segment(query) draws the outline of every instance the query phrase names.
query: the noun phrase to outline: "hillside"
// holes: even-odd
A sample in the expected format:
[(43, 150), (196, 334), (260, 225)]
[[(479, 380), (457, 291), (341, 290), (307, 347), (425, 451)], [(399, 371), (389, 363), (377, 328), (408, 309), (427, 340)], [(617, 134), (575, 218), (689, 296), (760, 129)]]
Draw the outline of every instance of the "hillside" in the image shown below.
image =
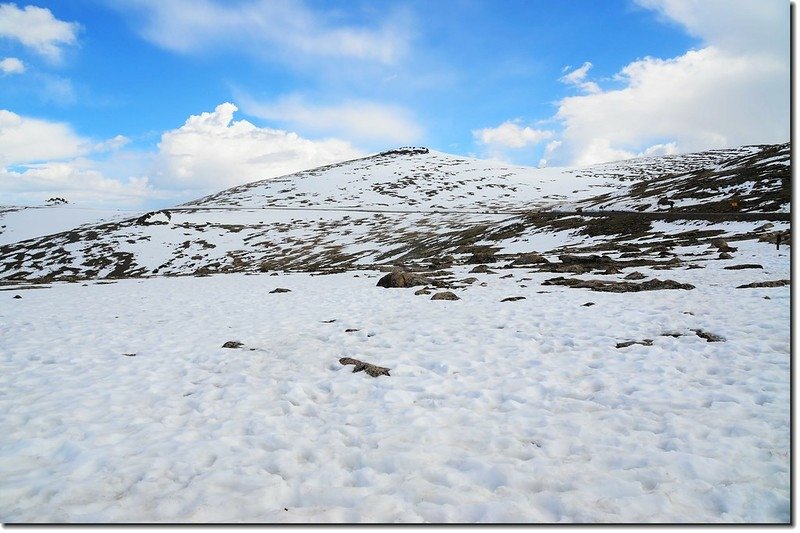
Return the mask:
[[(241, 272), (288, 271), (332, 272), (405, 263), (460, 262), (478, 250), (509, 255), (534, 252), (556, 254), (566, 251), (613, 249), (619, 242), (635, 237), (647, 242), (689, 238), (683, 214), (690, 218), (703, 217), (717, 225), (704, 226), (705, 236), (725, 236), (732, 239), (770, 237), (764, 222), (787, 221), (791, 194), (788, 145), (758, 146), (604, 164), (582, 169), (531, 169), (456, 157), (423, 149), (399, 149), (366, 158), (236, 187), (163, 212), (79, 227), (71, 230), (0, 246), (0, 279), (42, 281)], [(612, 209), (655, 214), (633, 219), (608, 218)], [(752, 220), (731, 234), (721, 222)], [(653, 229), (656, 219), (675, 223)], [(663, 197), (674, 203), (671, 208), (658, 202)], [(741, 205), (735, 210), (729, 201), (736, 197)]]

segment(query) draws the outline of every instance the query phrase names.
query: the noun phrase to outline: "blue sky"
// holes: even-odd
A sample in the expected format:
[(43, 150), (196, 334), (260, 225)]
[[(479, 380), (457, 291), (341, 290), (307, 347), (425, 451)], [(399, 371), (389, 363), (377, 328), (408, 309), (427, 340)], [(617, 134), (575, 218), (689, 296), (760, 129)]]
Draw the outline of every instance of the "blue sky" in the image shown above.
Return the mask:
[(0, 3), (0, 204), (36, 203), (56, 194), (82, 204), (136, 207), (169, 205), (234, 185), (404, 145), (423, 145), (446, 152), (528, 165), (580, 165), (642, 155), (658, 155), (753, 143), (789, 141), (789, 3), (781, 0), (492, 0), (382, 1), (62, 0), (31, 3)]

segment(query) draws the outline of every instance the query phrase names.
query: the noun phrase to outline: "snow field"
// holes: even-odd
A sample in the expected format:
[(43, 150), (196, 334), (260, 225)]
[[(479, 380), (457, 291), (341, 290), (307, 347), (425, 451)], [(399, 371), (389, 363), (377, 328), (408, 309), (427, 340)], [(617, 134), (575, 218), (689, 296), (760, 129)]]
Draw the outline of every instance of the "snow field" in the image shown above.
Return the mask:
[[(462, 301), (433, 301), (410, 290), (375, 288), (379, 274), (225, 276), (124, 280), (111, 284), (54, 284), (48, 289), (0, 292), (0, 429), (0, 518), (4, 522), (696, 522), (787, 522), (789, 518), (789, 288), (733, 289), (752, 280), (788, 278), (788, 255), (765, 243), (741, 242), (734, 261), (708, 261), (702, 270), (641, 271), (650, 276), (697, 284), (697, 289), (616, 294), (540, 285), (553, 274), (512, 269), (513, 278), (457, 272), (480, 279), (468, 289), (454, 290)], [(346, 355), (391, 368), (391, 377), (371, 378), (337, 362)], [(766, 270), (725, 271), (722, 266), (742, 262), (751, 254)], [(708, 343), (690, 331), (697, 328), (724, 336), (727, 342)], [(653, 346), (614, 347), (618, 341), (653, 339)], [(244, 342), (242, 349), (220, 348), (229, 339)], [(274, 287), (289, 287), (290, 293), (268, 294)], [(499, 303), (502, 298), (520, 295), (526, 300)]]

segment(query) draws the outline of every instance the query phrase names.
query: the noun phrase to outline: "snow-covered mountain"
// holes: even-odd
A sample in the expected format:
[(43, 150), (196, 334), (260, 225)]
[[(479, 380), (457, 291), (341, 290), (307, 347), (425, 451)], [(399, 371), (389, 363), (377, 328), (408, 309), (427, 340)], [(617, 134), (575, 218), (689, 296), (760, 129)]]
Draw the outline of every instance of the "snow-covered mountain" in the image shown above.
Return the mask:
[[(29, 280), (82, 279), (201, 274), (219, 272), (332, 271), (452, 258), (457, 261), (478, 250), (509, 254), (537, 252), (555, 254), (591, 244), (599, 251), (601, 243), (632, 233), (601, 229), (607, 219), (597, 216), (613, 210), (660, 213), (668, 220), (681, 213), (726, 215), (724, 220), (737, 220), (749, 213), (772, 213), (754, 219), (787, 219), (790, 199), (789, 145), (768, 145), (609, 163), (585, 168), (533, 169), (452, 156), (422, 148), (397, 149), (365, 158), (235, 187), (162, 212), (86, 225), (57, 233), (0, 245), (0, 279)], [(663, 232), (651, 231), (650, 219), (641, 218), (634, 226), (653, 239), (664, 239)], [(28, 210), (5, 215), (9, 218), (39, 214)], [(6, 229), (9, 237), (19, 233)]]

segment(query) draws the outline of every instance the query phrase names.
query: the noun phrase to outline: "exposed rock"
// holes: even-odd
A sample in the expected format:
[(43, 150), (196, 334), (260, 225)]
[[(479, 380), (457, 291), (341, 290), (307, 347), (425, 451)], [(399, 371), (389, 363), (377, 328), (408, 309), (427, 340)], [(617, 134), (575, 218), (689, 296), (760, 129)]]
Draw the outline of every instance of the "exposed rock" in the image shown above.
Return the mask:
[(494, 254), (485, 252), (475, 252), (471, 257), (467, 259), (467, 264), (482, 264), (493, 263), (497, 261)]
[(596, 304), (593, 302), (588, 302), (584, 304), (581, 305), (587, 307), (593, 306)]
[(717, 248), (719, 252), (734, 252), (738, 249), (730, 246), (727, 242), (722, 239), (711, 239), (711, 246)]
[(738, 289), (745, 288), (766, 288), (779, 287), (783, 286), (790, 285), (790, 280), (777, 280), (773, 281), (756, 282), (747, 284), (735, 287)]
[(627, 341), (615, 344), (617, 349), (623, 348), (631, 346), (635, 344), (639, 344), (645, 346), (652, 346), (654, 340), (650, 339), (644, 339), (641, 341)]
[(136, 355), (136, 353), (124, 353), (121, 355), (128, 357), (135, 357)]
[(587, 288), (594, 291), (601, 292), (614, 292), (618, 293), (668, 289), (679, 289), (690, 290), (696, 288), (692, 285), (679, 283), (672, 280), (665, 280), (651, 279), (638, 284), (625, 281), (586, 280), (584, 279), (557, 277), (546, 280), (541, 284), (546, 285), (562, 285), (575, 288)]
[(518, 256), (512, 263), (512, 265), (528, 265), (548, 263), (550, 262), (540, 254), (536, 253), (523, 253)]
[(291, 289), (281, 288), (280, 287), (268, 292), (271, 294), (276, 293), (284, 293), (291, 292)]
[(470, 277), (459, 281), (462, 283), (468, 284), (472, 284), (477, 281), (478, 281), (478, 279), (474, 277)]
[(777, 242), (777, 238), (780, 234), (781, 240), (781, 245), (791, 245), (791, 233), (788, 229), (787, 231), (783, 231), (771, 232), (765, 234), (758, 238), (758, 242), (767, 242), (775, 244)]
[(243, 343), (242, 343), (238, 341), (226, 341), (222, 346), (222, 348), (230, 348), (234, 349), (239, 348), (243, 346)]
[(427, 287), (416, 291), (415, 291), (414, 295), (426, 295), (430, 294), (430, 291)]
[(448, 291), (443, 291), (445, 292), (441, 292), (434, 294), (431, 298), (431, 300), (459, 300), (459, 297), (453, 293)]
[(489, 269), (486, 265), (482, 264), (480, 264), (472, 269), (469, 273), (479, 273), (490, 274), (494, 274), (495, 272)]
[(623, 279), (630, 280), (639, 280), (644, 279), (647, 277), (645, 275), (640, 272), (636, 271), (625, 276)]
[(14, 296), (13, 299), (22, 299), (22, 296), (17, 294), (17, 295)]
[(724, 342), (725, 338), (715, 334), (708, 332), (706, 332), (700, 329), (693, 329), (697, 336), (707, 340), (707, 342)]
[(718, 257), (718, 259), (726, 260), (727, 259), (732, 259), (733, 257), (730, 253), (726, 252), (721, 252)]
[(369, 376), (376, 377), (383, 375), (390, 376), (390, 369), (385, 367), (378, 366), (355, 359), (347, 357), (344, 357), (339, 359), (340, 364), (345, 365), (354, 365), (353, 374), (364, 370)]
[(396, 270), (395, 270), (383, 276), (377, 283), (377, 286), (387, 288), (404, 288), (423, 285), (433, 284), (432, 280), (424, 276), (417, 274)]
[[(560, 261), (565, 264), (578, 264), (590, 266), (595, 266), (595, 268), (606, 268), (606, 265), (613, 264), (614, 262), (613, 258), (606, 256), (593, 255), (584, 256), (580, 256), (569, 254), (563, 254), (558, 256)], [(604, 265), (602, 266), (596, 266), (594, 265)]]
[(153, 225), (167, 225), (171, 219), (170, 211), (164, 211), (156, 211), (147, 213), (137, 218), (135, 223), (138, 225), (148, 226)]
[(612, 265), (607, 268), (603, 273), (605, 275), (610, 275), (622, 273), (619, 269)]
[(763, 266), (758, 264), (740, 264), (738, 265), (733, 265), (724, 267), (724, 269), (729, 270), (755, 269), (763, 269)]
[(500, 279), (505, 279), (512, 278), (513, 276), (513, 274), (509, 274), (511, 273), (508, 274), (503, 276), (500, 276)]
[(345, 333), (358, 332), (359, 330), (360, 329), (353, 328), (348, 328), (344, 331)]
[(514, 301), (523, 300), (527, 298), (523, 296), (516, 296), (514, 297), (508, 297), (501, 300), (501, 302), (510, 302)]

